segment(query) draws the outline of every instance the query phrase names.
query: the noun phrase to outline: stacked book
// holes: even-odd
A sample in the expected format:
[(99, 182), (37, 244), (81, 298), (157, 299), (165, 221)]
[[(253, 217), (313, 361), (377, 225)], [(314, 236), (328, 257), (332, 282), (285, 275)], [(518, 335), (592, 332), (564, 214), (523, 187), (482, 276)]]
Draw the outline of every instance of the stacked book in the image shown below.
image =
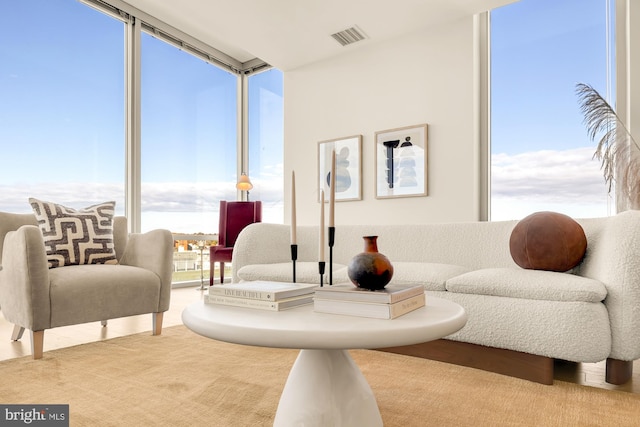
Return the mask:
[(387, 285), (384, 289), (373, 291), (356, 287), (350, 284), (316, 287), (314, 298), (314, 311), (324, 313), (350, 315), (354, 316), (385, 319), (393, 319), (425, 306), (425, 294), (423, 285)]
[(205, 303), (252, 308), (267, 310), (278, 311), (303, 305), (313, 303), (314, 289), (318, 286), (314, 284), (280, 283), (276, 282), (256, 281), (223, 285), (210, 286), (208, 294), (204, 297)]

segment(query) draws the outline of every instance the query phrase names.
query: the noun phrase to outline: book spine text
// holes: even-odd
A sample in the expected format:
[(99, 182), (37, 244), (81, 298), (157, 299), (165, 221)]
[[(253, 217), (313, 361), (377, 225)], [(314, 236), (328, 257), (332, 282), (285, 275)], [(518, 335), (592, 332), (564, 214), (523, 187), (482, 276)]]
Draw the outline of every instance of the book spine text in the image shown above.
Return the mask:
[(408, 313), (425, 305), (426, 300), (424, 292), (422, 295), (419, 295), (390, 305), (390, 318), (392, 319)]
[(257, 308), (267, 310), (271, 310), (278, 311), (278, 305), (276, 302), (253, 299), (238, 298), (232, 297), (228, 297), (216, 295), (206, 295), (205, 298), (205, 302), (213, 304), (227, 305), (234, 306), (242, 307)]
[(209, 295), (214, 296), (222, 296), (242, 298), (248, 299), (268, 301), (273, 301), (274, 297), (273, 292), (268, 292), (248, 290), (232, 289), (224, 289), (224, 286), (218, 286), (216, 287), (210, 287), (209, 291)]

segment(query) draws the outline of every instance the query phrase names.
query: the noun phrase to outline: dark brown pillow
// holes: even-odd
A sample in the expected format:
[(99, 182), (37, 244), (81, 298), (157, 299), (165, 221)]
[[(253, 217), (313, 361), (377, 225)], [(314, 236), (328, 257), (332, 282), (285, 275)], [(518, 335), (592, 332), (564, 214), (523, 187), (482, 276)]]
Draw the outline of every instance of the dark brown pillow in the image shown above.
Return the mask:
[(518, 222), (512, 231), (510, 238), (510, 252), (514, 261), (522, 268), (563, 272), (571, 269), (580, 263), (586, 252), (587, 240), (583, 229), (577, 222), (567, 215), (547, 211), (533, 213)]

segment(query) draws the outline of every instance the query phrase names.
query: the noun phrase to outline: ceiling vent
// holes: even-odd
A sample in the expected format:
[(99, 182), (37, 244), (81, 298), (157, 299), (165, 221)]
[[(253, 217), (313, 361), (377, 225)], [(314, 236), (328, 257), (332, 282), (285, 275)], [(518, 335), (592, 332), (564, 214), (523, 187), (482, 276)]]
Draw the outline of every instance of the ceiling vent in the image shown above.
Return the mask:
[(357, 27), (352, 27), (331, 35), (335, 40), (343, 46), (349, 45), (365, 39), (366, 35)]

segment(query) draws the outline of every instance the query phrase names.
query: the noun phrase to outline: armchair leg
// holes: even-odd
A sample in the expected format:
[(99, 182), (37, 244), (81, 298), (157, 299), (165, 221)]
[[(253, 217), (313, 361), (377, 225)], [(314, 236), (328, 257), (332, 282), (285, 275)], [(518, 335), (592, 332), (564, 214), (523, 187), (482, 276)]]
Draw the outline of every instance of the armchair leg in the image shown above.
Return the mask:
[(153, 335), (161, 335), (162, 330), (163, 316), (164, 312), (162, 312), (154, 313), (156, 312), (152, 313), (153, 331)]
[(11, 338), (12, 341), (17, 341), (21, 339), (25, 330), (25, 328), (18, 325), (14, 325), (14, 327)]
[(220, 283), (223, 284), (224, 282), (224, 267), (225, 263), (224, 262), (220, 262)]
[(33, 357), (33, 359), (41, 359), (43, 356), (43, 351), (44, 329), (39, 331), (31, 331), (31, 342)]

